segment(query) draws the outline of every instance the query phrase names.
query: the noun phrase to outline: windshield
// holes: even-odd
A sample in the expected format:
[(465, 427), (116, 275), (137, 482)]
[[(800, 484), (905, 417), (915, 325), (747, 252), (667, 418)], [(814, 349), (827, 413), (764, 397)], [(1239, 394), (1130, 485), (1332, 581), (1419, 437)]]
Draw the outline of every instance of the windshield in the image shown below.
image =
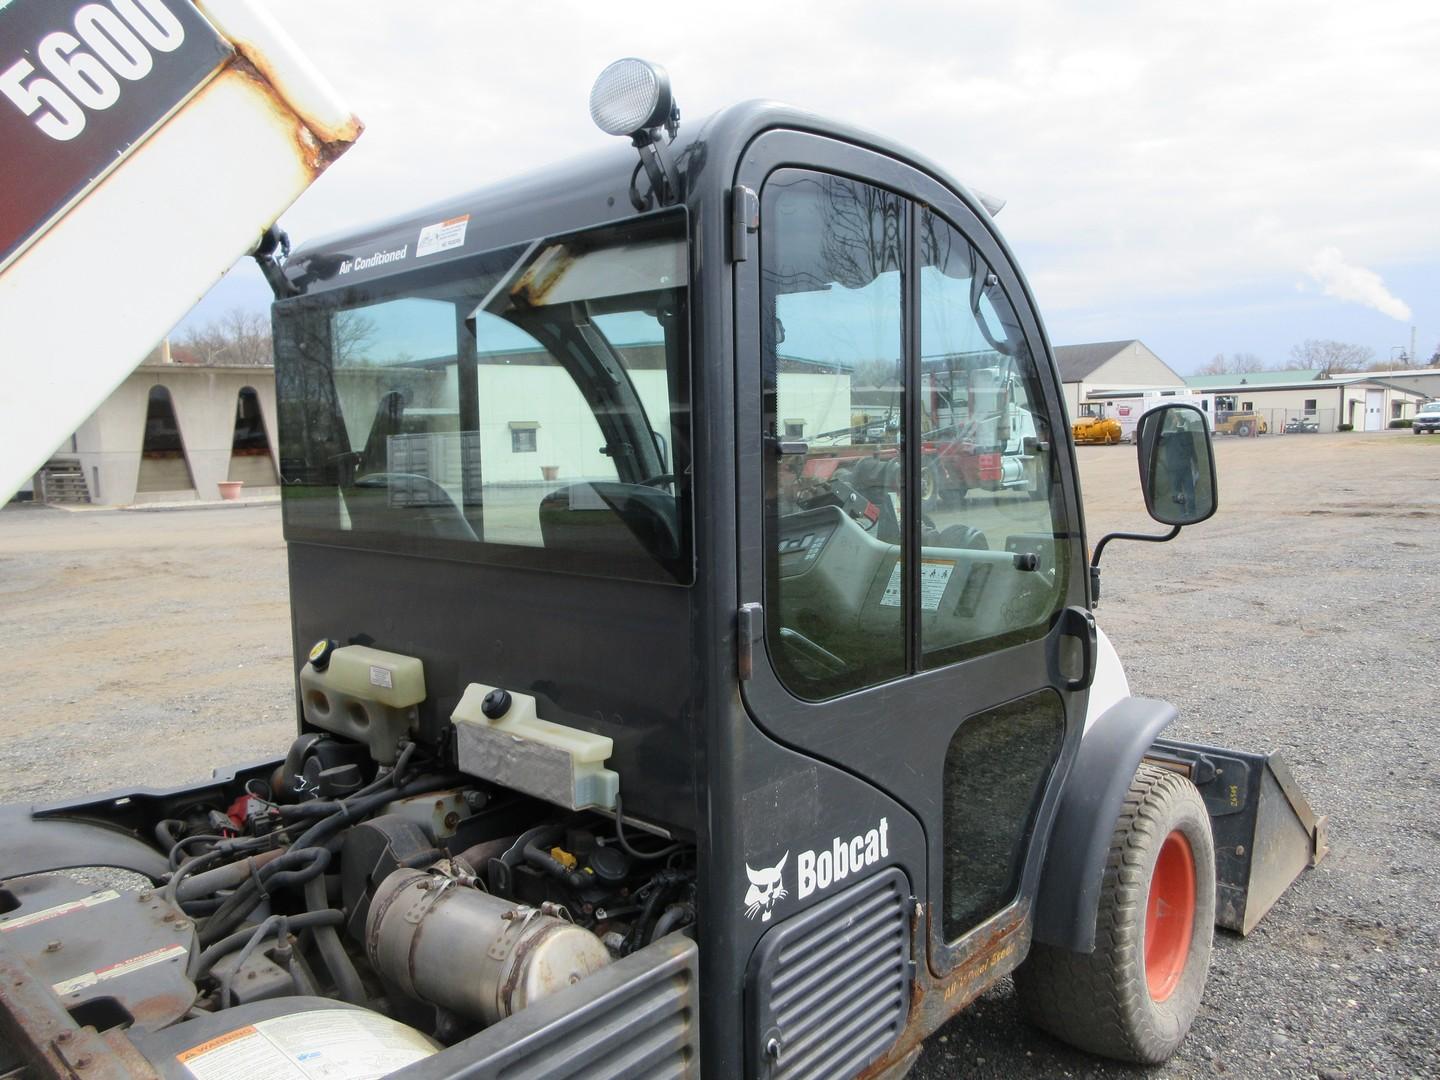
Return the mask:
[(443, 557), (682, 583), (690, 580), (688, 321), (686, 311), (687, 255), (684, 214), (670, 213), (572, 235), (545, 239), (276, 306), (276, 357), (286, 538)]

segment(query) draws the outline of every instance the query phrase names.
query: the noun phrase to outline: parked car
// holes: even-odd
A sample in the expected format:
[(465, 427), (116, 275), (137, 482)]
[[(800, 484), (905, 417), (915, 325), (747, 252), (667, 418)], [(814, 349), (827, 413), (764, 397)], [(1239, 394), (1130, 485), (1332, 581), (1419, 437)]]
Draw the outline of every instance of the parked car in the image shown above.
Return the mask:
[(1425, 404), (1420, 407), (1413, 419), (1412, 426), (1413, 433), (1417, 435), (1428, 433), (1432, 434), (1440, 432), (1440, 399)]
[(1284, 427), (1284, 433), (1319, 433), (1319, 424), (1317, 419), (1308, 415), (1289, 418)]

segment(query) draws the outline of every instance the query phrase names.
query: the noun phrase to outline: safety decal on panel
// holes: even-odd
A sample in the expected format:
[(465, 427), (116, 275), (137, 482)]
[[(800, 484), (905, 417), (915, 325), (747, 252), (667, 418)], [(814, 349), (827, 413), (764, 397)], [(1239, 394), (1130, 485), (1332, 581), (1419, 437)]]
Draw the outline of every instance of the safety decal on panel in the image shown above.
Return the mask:
[(462, 246), (465, 241), (470, 216), (466, 214), (437, 223), (425, 226), (421, 229), (417, 243), (415, 257), (419, 258)]
[(12, 919), (0, 922), (0, 933), (7, 932), (44, 922), (78, 911), (86, 910), (99, 904), (118, 899), (120, 894), (113, 890), (107, 890), (86, 897)]
[(53, 985), (52, 990), (58, 995), (63, 996), (130, 973), (170, 959), (188, 955), (188, 949), (183, 945), (176, 944), (151, 951), (132, 958), (91, 971)]
[(232, 1031), (178, 1054), (177, 1059), (196, 1080), (339, 1080), (376, 1080), (437, 1052), (433, 1044), (420, 1033), (383, 1016), (358, 1010), (315, 1010), (267, 1020)]
[[(955, 562), (948, 560), (927, 558), (921, 560), (920, 572), (921, 584), (921, 609), (927, 611), (937, 611), (947, 586), (955, 568)], [(893, 568), (880, 602), (881, 606), (901, 607), (902, 565), (898, 561)]]

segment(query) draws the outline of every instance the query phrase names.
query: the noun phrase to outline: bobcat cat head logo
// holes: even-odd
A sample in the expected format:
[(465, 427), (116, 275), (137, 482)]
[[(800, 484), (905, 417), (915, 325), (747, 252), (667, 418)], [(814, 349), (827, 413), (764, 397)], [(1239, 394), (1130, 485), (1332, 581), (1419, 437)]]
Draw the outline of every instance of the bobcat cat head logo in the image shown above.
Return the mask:
[(782, 872), (788, 859), (788, 850), (775, 866), (758, 870), (751, 868), (747, 863), (745, 868), (750, 884), (744, 898), (746, 916), (752, 919), (759, 913), (762, 922), (771, 920), (775, 903), (787, 895), (783, 882)]

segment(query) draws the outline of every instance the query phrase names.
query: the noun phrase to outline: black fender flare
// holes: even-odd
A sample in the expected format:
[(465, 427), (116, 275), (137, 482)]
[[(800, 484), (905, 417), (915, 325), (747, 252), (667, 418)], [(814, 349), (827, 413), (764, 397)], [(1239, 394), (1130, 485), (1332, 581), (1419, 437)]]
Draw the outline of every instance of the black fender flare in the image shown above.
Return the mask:
[(1175, 705), (1157, 699), (1126, 697), (1107, 709), (1085, 734), (1065, 783), (1049, 840), (1034, 910), (1033, 941), (1086, 954), (1093, 951), (1099, 898), (1113, 830), (1134, 774), (1153, 742), (1179, 715)]
[(39, 816), (25, 805), (0, 805), (0, 832), (4, 846), (0, 854), (0, 878), (6, 879), (72, 868), (96, 866), (124, 869), (158, 882), (171, 872), (166, 857), (131, 833), (96, 822), (58, 816)]

